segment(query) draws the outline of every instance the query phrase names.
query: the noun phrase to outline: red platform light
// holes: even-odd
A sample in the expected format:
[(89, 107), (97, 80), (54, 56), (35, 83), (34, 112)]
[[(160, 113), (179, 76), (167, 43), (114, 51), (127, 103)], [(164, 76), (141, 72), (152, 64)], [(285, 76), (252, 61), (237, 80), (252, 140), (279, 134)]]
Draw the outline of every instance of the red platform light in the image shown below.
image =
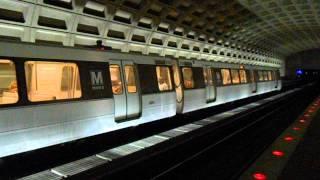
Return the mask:
[(283, 138), (285, 139), (283, 140), (288, 141), (293, 141), (295, 139), (291, 136), (287, 136)]
[(265, 174), (258, 172), (253, 174), (253, 178), (256, 180), (267, 180), (267, 176)]
[(310, 114), (306, 114), (303, 116), (307, 117), (310, 117)]
[(304, 123), (307, 122), (303, 119), (299, 120), (300, 123)]
[(298, 127), (293, 127), (293, 130), (297, 131), (301, 129)]
[(275, 156), (280, 157), (284, 156), (284, 152), (283, 151), (275, 150), (271, 152), (273, 153), (272, 154)]

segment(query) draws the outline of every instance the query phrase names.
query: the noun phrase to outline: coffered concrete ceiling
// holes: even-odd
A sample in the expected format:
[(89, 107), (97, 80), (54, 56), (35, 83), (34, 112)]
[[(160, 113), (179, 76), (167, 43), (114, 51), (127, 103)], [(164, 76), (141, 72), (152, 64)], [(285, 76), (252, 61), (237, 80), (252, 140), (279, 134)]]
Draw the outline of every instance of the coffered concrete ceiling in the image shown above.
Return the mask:
[(320, 0), (90, 0), (0, 0), (0, 38), (11, 38), (27, 42), (43, 43), (52, 42), (67, 46), (94, 46), (97, 40), (103, 40), (103, 44), (121, 52), (138, 52), (144, 54), (156, 54), (162, 56), (167, 56), (247, 64), (279, 67), (283, 65), (283, 59), (290, 54), (307, 49), (318, 48), (320, 43), (319, 34), (320, 26), (319, 22)]

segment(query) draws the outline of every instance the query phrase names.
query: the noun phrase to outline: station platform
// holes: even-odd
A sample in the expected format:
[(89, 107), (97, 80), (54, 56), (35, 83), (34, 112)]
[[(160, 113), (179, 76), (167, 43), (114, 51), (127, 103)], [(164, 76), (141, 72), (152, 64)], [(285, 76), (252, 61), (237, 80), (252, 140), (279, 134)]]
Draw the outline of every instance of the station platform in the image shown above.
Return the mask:
[(263, 153), (243, 174), (240, 178), (242, 180), (246, 179), (263, 180), (271, 180), (275, 179), (282, 180), (301, 180), (305, 179), (312, 180), (316, 180), (320, 179), (320, 132), (319, 134), (320, 126), (320, 96), (314, 100), (292, 125), (287, 128)]

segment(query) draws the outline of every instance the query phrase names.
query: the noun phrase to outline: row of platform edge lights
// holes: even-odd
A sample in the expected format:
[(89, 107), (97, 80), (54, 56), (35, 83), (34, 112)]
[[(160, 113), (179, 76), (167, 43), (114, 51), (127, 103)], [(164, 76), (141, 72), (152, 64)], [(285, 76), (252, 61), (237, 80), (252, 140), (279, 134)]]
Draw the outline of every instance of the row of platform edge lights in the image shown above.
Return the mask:
[[(257, 166), (255, 167), (256, 171), (252, 175), (253, 180), (262, 180), (273, 179), (280, 175), (281, 171), (283, 167), (278, 165), (277, 164), (281, 163), (285, 166), (287, 164), (282, 162), (287, 162), (289, 157), (292, 152), (288, 152), (301, 140), (303, 135), (306, 130), (312, 119), (316, 114), (319, 110), (320, 102), (320, 97), (317, 97), (308, 107), (296, 121), (291, 125), (289, 129), (286, 130), (280, 139), (276, 140), (277, 144), (272, 146), (270, 156), (275, 158), (269, 158), (269, 162), (267, 158), (263, 160), (267, 161), (261, 164), (263, 165), (266, 164), (267, 169), (262, 167)], [(278, 167), (274, 169), (269, 167)], [(282, 148), (286, 146), (286, 149)], [(263, 170), (258, 169), (262, 168)]]

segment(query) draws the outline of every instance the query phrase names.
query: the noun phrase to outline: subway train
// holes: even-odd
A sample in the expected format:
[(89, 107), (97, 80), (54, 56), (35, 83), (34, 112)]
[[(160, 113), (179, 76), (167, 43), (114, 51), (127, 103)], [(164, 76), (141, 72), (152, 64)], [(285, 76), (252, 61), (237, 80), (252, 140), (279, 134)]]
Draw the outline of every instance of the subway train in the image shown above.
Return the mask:
[(210, 107), (248, 97), (282, 89), (279, 70), (274, 68), (204, 61), (152, 56), (77, 48), (46, 46), (26, 43), (0, 42), (0, 158), (37, 149), (67, 142), (153, 121)]

